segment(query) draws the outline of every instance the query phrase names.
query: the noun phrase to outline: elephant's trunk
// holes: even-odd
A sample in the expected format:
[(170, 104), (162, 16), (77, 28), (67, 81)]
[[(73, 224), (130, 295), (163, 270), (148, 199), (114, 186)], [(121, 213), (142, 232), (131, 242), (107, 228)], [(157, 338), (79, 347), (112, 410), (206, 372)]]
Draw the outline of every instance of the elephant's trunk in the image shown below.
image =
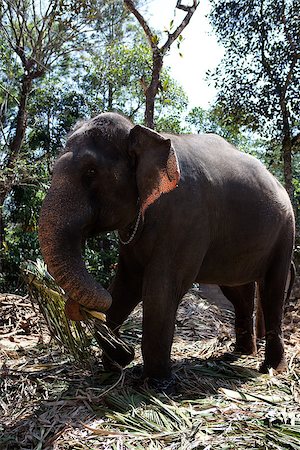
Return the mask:
[(83, 261), (81, 250), (82, 243), (83, 225), (87, 215), (86, 206), (75, 198), (71, 198), (70, 193), (62, 195), (62, 191), (51, 188), (43, 204), (40, 216), (39, 229), (39, 237), (42, 253), (49, 272), (71, 300), (75, 301), (89, 309), (93, 309), (104, 312), (110, 307), (112, 300), (108, 291), (98, 284), (88, 272)]

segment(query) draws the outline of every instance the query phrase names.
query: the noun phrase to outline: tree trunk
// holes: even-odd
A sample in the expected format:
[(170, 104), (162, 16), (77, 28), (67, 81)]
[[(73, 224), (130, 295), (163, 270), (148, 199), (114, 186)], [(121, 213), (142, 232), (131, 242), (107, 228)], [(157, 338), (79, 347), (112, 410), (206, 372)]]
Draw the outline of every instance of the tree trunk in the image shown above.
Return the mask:
[(0, 208), (2, 208), (5, 200), (13, 185), (15, 175), (14, 171), (16, 162), (20, 152), (23, 141), (25, 136), (27, 124), (27, 104), (28, 98), (32, 84), (32, 76), (24, 75), (22, 82), (21, 88), (19, 105), (17, 117), (15, 134), (9, 145), (9, 152), (6, 163), (5, 171), (7, 172), (5, 175), (5, 179), (0, 189)]
[(293, 204), (294, 202), (294, 192), (292, 180), (293, 176), (292, 165), (292, 145), (291, 140), (289, 136), (285, 136), (282, 143), (282, 151), (283, 163), (284, 179), (285, 187), (289, 195), (292, 202)]
[(14, 165), (21, 148), (25, 135), (27, 123), (27, 103), (32, 84), (32, 76), (24, 75), (22, 82), (21, 89), (19, 107), (17, 117), (17, 123), (16, 128), (15, 135), (10, 144), (10, 155), (9, 155), (7, 167), (12, 168)]
[(108, 87), (108, 111), (112, 111), (113, 107), (113, 87), (111, 82), (109, 82)]
[(153, 55), (152, 77), (150, 84), (146, 90), (146, 98), (145, 121), (145, 125), (153, 130), (155, 125), (154, 122), (154, 111), (155, 99), (158, 92), (160, 81), (160, 74), (162, 69), (163, 63), (163, 58), (158, 49)]
[(2, 272), (3, 274), (3, 261), (1, 255), (1, 251), (5, 250), (4, 249), (4, 228), (3, 213), (3, 209), (0, 205), (0, 277)]
[[(0, 249), (3, 249), (3, 244), (5, 237), (3, 215), (3, 206), (6, 198), (12, 188), (15, 177), (15, 166), (25, 135), (27, 123), (27, 103), (32, 83), (32, 76), (24, 75), (22, 82), (20, 96), (15, 135), (9, 145), (9, 152), (5, 167), (6, 174), (5, 175), (4, 180), (0, 187)], [(0, 260), (0, 273), (3, 269), (3, 265)]]
[(282, 131), (283, 135), (282, 142), (282, 155), (283, 163), (284, 181), (285, 187), (289, 195), (291, 201), (294, 206), (294, 192), (292, 180), (293, 179), (292, 158), (292, 142), (291, 137), (290, 116), (290, 112), (287, 104), (287, 100), (285, 96), (285, 90), (281, 91), (280, 106), (282, 114), (283, 126)]

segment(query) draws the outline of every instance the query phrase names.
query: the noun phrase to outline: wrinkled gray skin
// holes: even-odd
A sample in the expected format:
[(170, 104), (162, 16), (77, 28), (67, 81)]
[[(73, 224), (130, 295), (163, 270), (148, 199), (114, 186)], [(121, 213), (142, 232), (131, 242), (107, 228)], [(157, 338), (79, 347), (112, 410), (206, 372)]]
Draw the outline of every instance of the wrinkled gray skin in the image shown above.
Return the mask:
[[(78, 126), (67, 141), (65, 150), (55, 164), (51, 187), (43, 205), (40, 218), (40, 241), (43, 254), (50, 271), (70, 297), (67, 310), (70, 318), (81, 319), (79, 304), (107, 312), (108, 324), (116, 332), (138, 302), (143, 301), (143, 329), (142, 348), (145, 377), (168, 378), (171, 372), (170, 357), (176, 313), (179, 302), (194, 282), (218, 284), (227, 298), (233, 303), (236, 315), (236, 350), (245, 353), (255, 353), (256, 341), (253, 326), (254, 294), (256, 281), (265, 322), (266, 340), (265, 360), (260, 370), (265, 371), (271, 367), (279, 371), (284, 369), (285, 363), (281, 326), (286, 283), (289, 273), (294, 242), (294, 218), (291, 203), (285, 190), (256, 158), (240, 152), (222, 138), (212, 134), (181, 136), (157, 133), (144, 127), (136, 126), (118, 114), (104, 113)], [(121, 245), (117, 272), (109, 293), (95, 282), (85, 269), (81, 254), (82, 244), (87, 236), (109, 230), (118, 230), (123, 240), (130, 238), (140, 209), (143, 215), (137, 233), (129, 245)], [(119, 363), (124, 361), (120, 353)]]

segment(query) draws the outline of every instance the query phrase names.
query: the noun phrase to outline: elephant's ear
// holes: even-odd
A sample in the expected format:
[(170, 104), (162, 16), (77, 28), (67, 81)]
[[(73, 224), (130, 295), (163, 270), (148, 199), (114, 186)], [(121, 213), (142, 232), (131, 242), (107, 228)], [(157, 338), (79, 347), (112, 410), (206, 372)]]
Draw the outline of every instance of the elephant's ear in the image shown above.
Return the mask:
[(170, 139), (166, 139), (158, 133), (144, 126), (137, 125), (131, 130), (129, 140), (129, 151), (130, 155), (135, 157), (136, 161), (136, 180), (141, 202), (141, 209), (143, 216), (148, 206), (153, 203), (164, 193), (170, 192), (177, 187), (180, 177), (180, 171), (176, 154)]

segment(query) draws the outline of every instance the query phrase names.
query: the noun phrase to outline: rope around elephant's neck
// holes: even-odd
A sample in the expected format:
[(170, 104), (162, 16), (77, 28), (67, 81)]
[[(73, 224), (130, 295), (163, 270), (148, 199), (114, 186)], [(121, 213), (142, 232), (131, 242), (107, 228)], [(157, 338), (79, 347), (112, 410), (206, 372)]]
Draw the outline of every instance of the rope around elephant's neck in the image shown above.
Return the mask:
[(119, 241), (120, 241), (122, 245), (127, 245), (130, 243), (131, 243), (135, 236), (139, 226), (142, 214), (141, 208), (139, 211), (135, 225), (131, 235), (128, 240), (124, 241), (122, 239), (120, 236), (119, 232), (118, 231), (118, 235)]

